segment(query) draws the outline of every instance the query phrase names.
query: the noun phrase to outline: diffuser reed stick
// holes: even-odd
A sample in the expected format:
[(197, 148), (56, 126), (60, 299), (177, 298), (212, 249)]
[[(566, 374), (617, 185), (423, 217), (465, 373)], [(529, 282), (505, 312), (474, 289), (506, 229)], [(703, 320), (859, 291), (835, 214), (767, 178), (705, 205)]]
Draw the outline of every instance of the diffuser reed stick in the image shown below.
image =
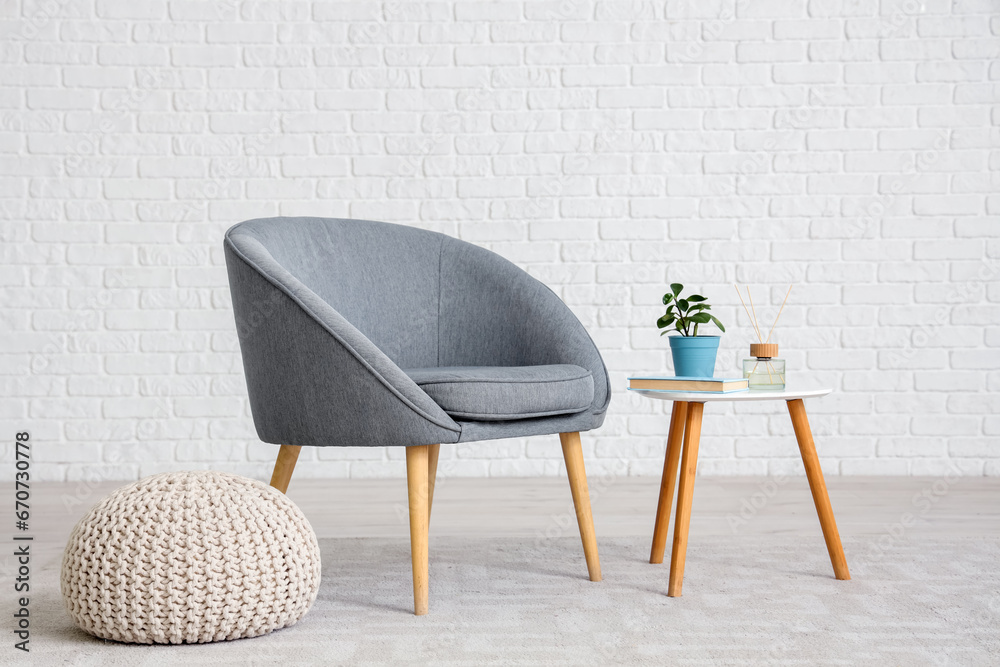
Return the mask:
[(752, 299), (752, 294), (749, 286), (747, 286), (747, 292), (751, 307), (751, 311), (753, 314), (753, 322), (759, 341), (762, 341), (762, 337), (760, 332), (760, 328), (757, 319), (754, 305)]
[[(747, 314), (752, 326), (754, 326), (754, 318), (751, 316), (750, 311), (747, 307), (742, 295), (741, 291), (739, 289), (738, 285), (734, 283), (734, 287)], [(757, 332), (758, 341), (762, 343), (759, 332)], [(748, 289), (748, 295), (749, 293), (749, 287)]]
[(792, 285), (790, 285), (786, 294), (786, 296), (771, 328), (768, 336), (765, 343), (769, 342), (771, 336), (779, 318), (782, 313), (792, 288)]

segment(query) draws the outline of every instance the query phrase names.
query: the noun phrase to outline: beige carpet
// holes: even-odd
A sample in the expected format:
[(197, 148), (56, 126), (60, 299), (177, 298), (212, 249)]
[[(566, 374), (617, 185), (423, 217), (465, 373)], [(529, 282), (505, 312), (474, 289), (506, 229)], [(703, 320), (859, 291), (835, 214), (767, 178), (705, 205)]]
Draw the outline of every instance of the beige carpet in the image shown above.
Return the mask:
[[(32, 663), (42, 665), (104, 666), (217, 665), (538, 665), (674, 664), (1000, 665), (1000, 540), (984, 538), (895, 544), (880, 552), (874, 539), (845, 542), (853, 581), (835, 581), (820, 536), (773, 539), (697, 539), (693, 536), (682, 599), (666, 598), (668, 565), (648, 565), (648, 538), (600, 541), (604, 582), (589, 583), (578, 538), (549, 541), (431, 538), (431, 613), (426, 617), (413, 617), (408, 544), (404, 539), (322, 539), (323, 579), (317, 603), (299, 624), (263, 637), (219, 644), (180, 646), (126, 646), (96, 640), (73, 628), (59, 598), (56, 562), (37, 572), (38, 589), (33, 599)], [(18, 658), (8, 646), (0, 663)]]

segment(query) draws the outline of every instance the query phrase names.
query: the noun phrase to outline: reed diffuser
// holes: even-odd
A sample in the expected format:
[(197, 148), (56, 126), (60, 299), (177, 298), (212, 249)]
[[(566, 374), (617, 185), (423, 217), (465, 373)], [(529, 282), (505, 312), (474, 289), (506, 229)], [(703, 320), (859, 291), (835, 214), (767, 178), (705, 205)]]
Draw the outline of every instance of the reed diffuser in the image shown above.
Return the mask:
[(791, 291), (790, 287), (766, 339), (763, 338), (757, 319), (749, 286), (747, 288), (747, 295), (750, 305), (748, 309), (738, 286), (734, 285), (750, 320), (758, 339), (758, 343), (752, 343), (750, 347), (751, 358), (743, 359), (743, 377), (749, 379), (749, 388), (753, 390), (783, 390), (786, 385), (786, 365), (785, 360), (778, 358), (778, 344), (770, 342), (774, 329), (786, 303)]

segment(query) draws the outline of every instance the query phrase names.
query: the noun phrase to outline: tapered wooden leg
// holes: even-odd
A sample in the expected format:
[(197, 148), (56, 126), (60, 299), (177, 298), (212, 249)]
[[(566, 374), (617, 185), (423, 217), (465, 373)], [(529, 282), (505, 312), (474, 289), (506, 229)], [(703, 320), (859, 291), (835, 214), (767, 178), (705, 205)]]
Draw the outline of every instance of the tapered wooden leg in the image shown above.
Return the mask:
[(804, 405), (801, 399), (787, 400), (789, 412), (817, 512), (836, 579), (847, 580), (851, 578), (831, 505)]
[(428, 501), (427, 503), (428, 525), (430, 518), (436, 481), (436, 474), (440, 449), (440, 444), (428, 445)]
[(683, 451), (680, 472), (677, 509), (673, 538), (668, 596), (679, 598), (682, 594), (683, 579), (696, 469), (704, 403), (689, 403), (683, 442)]
[(285, 494), (286, 492), (302, 446), (288, 445), (281, 445), (272, 474), (270, 485)]
[(428, 539), (428, 445), (406, 447), (406, 458), (412, 569), (415, 615), (424, 615), (428, 613), (429, 582)]
[(669, 526), (677, 475), (684, 435), (684, 427), (688, 409), (688, 403), (676, 401), (673, 404), (672, 413), (656, 514), (650, 558), (650, 563), (655, 564), (662, 563), (664, 555)]
[(585, 555), (591, 581), (601, 581), (602, 577), (594, 528), (580, 436), (578, 432), (560, 433), (561, 443)]

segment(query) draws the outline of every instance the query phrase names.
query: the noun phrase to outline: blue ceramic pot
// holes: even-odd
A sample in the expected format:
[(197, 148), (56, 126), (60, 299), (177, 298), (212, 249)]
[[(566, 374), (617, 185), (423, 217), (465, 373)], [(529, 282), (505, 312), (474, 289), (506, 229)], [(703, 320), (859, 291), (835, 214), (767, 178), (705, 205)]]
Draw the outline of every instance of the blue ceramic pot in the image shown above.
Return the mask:
[(716, 336), (668, 336), (672, 355), (674, 368), (676, 376), (683, 377), (713, 377), (720, 337)]

